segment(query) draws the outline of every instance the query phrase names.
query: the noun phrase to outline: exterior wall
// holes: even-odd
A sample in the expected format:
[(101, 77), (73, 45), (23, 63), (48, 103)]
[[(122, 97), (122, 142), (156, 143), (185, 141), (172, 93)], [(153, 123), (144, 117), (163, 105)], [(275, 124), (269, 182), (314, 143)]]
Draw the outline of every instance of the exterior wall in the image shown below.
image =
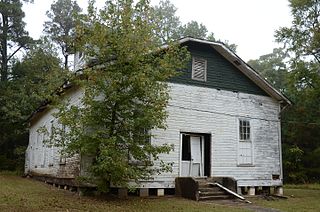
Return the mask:
[[(278, 175), (282, 176), (280, 163), (280, 133), (279, 135), (280, 122), (278, 117), (279, 113), (279, 103), (269, 97), (228, 91), (202, 87), (170, 83), (170, 93), (171, 99), (168, 107), (167, 130), (154, 130), (152, 133), (156, 136), (151, 140), (155, 144), (160, 144), (169, 143), (174, 145), (174, 151), (168, 154), (160, 155), (160, 157), (164, 162), (173, 163), (173, 172), (155, 176), (150, 181), (141, 181), (140, 187), (163, 188), (173, 188), (175, 178), (180, 176), (181, 141), (180, 132), (201, 133), (211, 134), (211, 176), (219, 177), (233, 177), (238, 182), (238, 186), (273, 186), (282, 184), (282, 179), (278, 180), (272, 180), (272, 175)], [(80, 162), (79, 157), (67, 158), (65, 165), (60, 164), (60, 156), (59, 149), (55, 147), (49, 147), (43, 144), (43, 135), (36, 132), (39, 128), (45, 126), (50, 132), (50, 128), (55, 119), (52, 115), (53, 110), (46, 110), (35, 119), (31, 124), (29, 145), (26, 154), (26, 172), (62, 178), (73, 178), (77, 176), (81, 173), (86, 173), (85, 170), (81, 170), (84, 161)], [(253, 165), (248, 167), (238, 166), (238, 126), (239, 118), (245, 118), (250, 121), (252, 134), (253, 150)], [(76, 91), (74, 90), (67, 94), (72, 104), (80, 105), (81, 90)], [(155, 165), (159, 165), (156, 160)]]
[[(52, 114), (56, 111), (52, 109), (48, 109), (36, 115), (31, 122), (29, 138), (29, 143), (26, 152), (25, 173), (30, 173), (34, 175), (43, 175), (62, 178), (73, 178), (79, 175), (80, 171), (80, 157), (76, 156), (69, 158), (62, 158), (59, 148), (50, 146), (43, 141), (47, 139), (47, 135), (37, 131), (44, 126), (49, 133), (53, 124), (57, 127), (57, 121)], [(80, 105), (80, 97), (82, 96), (82, 92), (79, 90), (70, 90), (66, 95), (66, 99), (68, 99), (71, 104)]]
[[(170, 93), (171, 99), (169, 102), (167, 124), (167, 130), (154, 130), (153, 133), (156, 137), (151, 141), (155, 144), (162, 144), (167, 143), (174, 144), (174, 150), (168, 155), (161, 155), (160, 157), (164, 162), (173, 163), (173, 172), (154, 176), (153, 181), (143, 183), (142, 186), (170, 187), (174, 187), (174, 179), (179, 176), (180, 168), (180, 154), (181, 150), (180, 145), (180, 133), (183, 132), (211, 134), (211, 176), (234, 177), (238, 182), (238, 186), (269, 186), (282, 185), (282, 179), (276, 180), (272, 180), (272, 175), (279, 175), (281, 179), (280, 139), (279, 128), (280, 128), (279, 111), (279, 103), (269, 97), (214, 89), (210, 88), (200, 87), (178, 84), (170, 84), (171, 89)], [(244, 167), (238, 165), (238, 126), (239, 118), (245, 118), (250, 121), (252, 134), (253, 150), (253, 166)]]

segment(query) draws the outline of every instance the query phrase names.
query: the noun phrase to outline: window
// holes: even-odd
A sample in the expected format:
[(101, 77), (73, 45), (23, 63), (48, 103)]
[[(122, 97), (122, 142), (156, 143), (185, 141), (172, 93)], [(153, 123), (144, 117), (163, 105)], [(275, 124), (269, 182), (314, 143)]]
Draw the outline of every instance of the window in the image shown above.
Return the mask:
[(238, 154), (238, 165), (253, 165), (253, 152), (251, 136), (251, 130), (250, 121), (248, 120), (239, 119), (239, 135)]
[(207, 61), (205, 59), (196, 57), (193, 57), (192, 62), (192, 79), (200, 81), (206, 81), (207, 63)]
[(239, 131), (240, 141), (245, 142), (250, 142), (250, 122), (246, 120), (240, 120), (239, 129)]

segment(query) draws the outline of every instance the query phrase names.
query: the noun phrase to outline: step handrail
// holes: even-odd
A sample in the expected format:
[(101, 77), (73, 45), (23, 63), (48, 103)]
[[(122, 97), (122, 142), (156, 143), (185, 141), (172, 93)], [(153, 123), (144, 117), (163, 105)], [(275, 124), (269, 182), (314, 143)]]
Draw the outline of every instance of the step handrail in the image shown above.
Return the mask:
[(214, 183), (207, 183), (210, 185), (217, 186), (230, 194), (231, 194), (236, 197), (246, 202), (247, 203), (253, 203), (247, 200), (242, 196), (236, 193), (220, 184), (216, 182)]

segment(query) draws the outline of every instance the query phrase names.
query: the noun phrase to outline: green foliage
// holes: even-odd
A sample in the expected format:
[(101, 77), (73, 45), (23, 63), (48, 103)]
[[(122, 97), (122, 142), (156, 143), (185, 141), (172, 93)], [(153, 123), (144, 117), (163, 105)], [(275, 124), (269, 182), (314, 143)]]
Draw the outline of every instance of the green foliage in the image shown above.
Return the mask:
[(179, 39), (181, 37), (180, 33), (180, 29), (181, 23), (179, 18), (176, 14), (177, 8), (168, 0), (160, 0), (159, 5), (155, 6), (152, 13), (153, 17), (154, 23), (156, 26), (156, 33), (160, 40), (160, 43), (165, 43), (170, 42), (170, 41)]
[(320, 75), (319, 44), (320, 40), (319, 33), (319, 22), (320, 2), (312, 0), (290, 0), (290, 5), (293, 17), (292, 26), (280, 28), (276, 33), (277, 41), (285, 44), (285, 50), (276, 49), (270, 54), (262, 56), (257, 60), (252, 60), (248, 62), (252, 66), (271, 82), (274, 86), (285, 93), (295, 104), (287, 108), (281, 113), (282, 119), (282, 129), (283, 153), (284, 173), (285, 181), (294, 183), (309, 182), (319, 182), (320, 164), (320, 158), (316, 156), (319, 152), (320, 144), (319, 140), (320, 132)]
[(317, 174), (320, 170), (319, 157), (315, 157), (313, 152), (320, 147), (319, 139), (320, 133), (320, 110), (319, 106), (320, 102), (320, 77), (318, 73), (319, 67), (319, 63), (300, 61), (302, 60), (299, 60), (291, 62), (291, 70), (287, 76), (288, 84), (287, 88), (287, 93), (294, 103), (294, 105), (285, 110), (283, 114), (283, 142), (284, 142), (292, 147), (297, 146), (305, 152), (301, 162), (303, 168), (299, 169), (291, 169), (289, 168), (291, 176), (299, 176), (295, 178), (290, 177), (288, 180), (292, 182), (299, 182), (303, 181), (308, 182), (319, 182), (319, 178)]
[(62, 53), (64, 57), (64, 65), (65, 69), (68, 69), (68, 60), (69, 54), (73, 53), (74, 51), (75, 30), (76, 26), (76, 16), (81, 12), (81, 8), (78, 5), (76, 1), (68, 0), (58, 0), (51, 5), (51, 10), (46, 13), (50, 20), (45, 22), (44, 27), (44, 32), (48, 34), (48, 35), (52, 40), (54, 42), (61, 48)]
[(318, 153), (320, 145), (319, 141), (320, 131), (320, 110), (319, 106), (320, 102), (320, 54), (319, 47), (320, 41), (319, 26), (320, 2), (313, 0), (290, 0), (290, 6), (293, 18), (292, 26), (280, 28), (276, 33), (276, 37), (278, 41), (284, 43), (287, 51), (291, 56), (289, 61), (290, 65), (287, 75), (287, 85), (285, 86), (286, 94), (292, 99), (295, 104), (289, 108), (282, 114), (283, 118), (283, 140), (286, 145), (288, 150), (293, 149), (297, 147), (305, 153), (301, 159), (299, 168), (295, 169), (291, 167), (291, 161), (284, 160), (285, 170), (287, 170), (288, 180), (295, 182), (307, 181), (311, 182), (315, 181), (319, 182), (320, 164), (320, 158), (314, 156)]
[[(32, 39), (28, 36), (28, 32), (24, 31), (25, 23), (22, 19), (26, 16), (22, 10), (22, 1), (18, 0), (0, 0), (0, 15), (1, 13), (0, 22), (0, 30), (1, 34), (0, 39), (0, 77), (1, 75), (0, 81), (7, 81), (10, 75), (9, 71), (9, 63), (14, 57), (18, 51), (22, 48), (26, 48), (28, 44), (32, 43)], [(27, 0), (25, 0), (25, 2), (30, 2)]]
[(231, 43), (227, 40), (223, 40), (217, 39), (214, 37), (214, 33), (210, 32), (212, 33), (209, 33), (205, 39), (210, 40), (208, 41), (218, 42), (222, 43), (231, 50), (231, 51), (236, 52), (237, 46), (236, 44)]
[(167, 153), (173, 148), (169, 145), (152, 144), (149, 140), (151, 135), (147, 132), (155, 128), (165, 128), (165, 120), (167, 116), (165, 109), (169, 98), (166, 80), (176, 74), (176, 69), (182, 68), (189, 59), (187, 51), (171, 43), (166, 49), (159, 48), (155, 41), (154, 33), (155, 28), (150, 18), (151, 10), (148, 1), (140, 0), (135, 5), (132, 1), (125, 0), (121, 1), (108, 1), (105, 8), (98, 12), (91, 1), (88, 10), (90, 14), (81, 16), (77, 33), (78, 48), (89, 58), (88, 63), (94, 59), (96, 65), (85, 69), (79, 80), (73, 82), (79, 85), (84, 93), (80, 106), (67, 104), (59, 106), (59, 111), (56, 116), (63, 127), (56, 126), (50, 141), (54, 145), (62, 147), (65, 154), (72, 155), (76, 154), (94, 156), (91, 171), (94, 180), (101, 190), (107, 190), (111, 182), (122, 187), (130, 180), (135, 181), (148, 178), (152, 175), (164, 171), (170, 171), (172, 164), (166, 164), (159, 160), (158, 155)]
[(193, 20), (183, 25), (179, 18), (176, 14), (177, 8), (168, 0), (160, 0), (159, 5), (152, 8), (152, 16), (153, 18), (152, 23), (156, 25), (154, 32), (158, 38), (160, 43), (166, 43), (177, 40), (184, 37), (192, 37), (200, 39), (206, 39), (211, 41), (220, 42), (224, 43), (228, 48), (235, 52), (237, 47), (238, 46), (234, 44), (230, 44), (228, 40), (223, 41), (215, 38), (212, 32), (208, 34), (208, 30), (206, 26)]
[(272, 53), (260, 56), (258, 59), (254, 60), (249, 60), (248, 63), (251, 66), (257, 71), (276, 88), (283, 92), (286, 92), (287, 82), (288, 69), (286, 65), (285, 60), (287, 56), (283, 49), (279, 48), (278, 49), (274, 49)]
[(11, 80), (0, 83), (0, 100), (1, 104), (0, 111), (0, 126), (1, 130), (0, 137), (0, 153), (2, 159), (0, 161), (0, 169), (6, 169), (13, 170), (18, 168), (22, 170), (24, 163), (24, 155), (22, 155), (20, 150), (27, 145), (28, 141), (27, 120), (31, 114), (44, 100), (49, 98), (51, 93), (64, 82), (66, 75), (61, 69), (59, 65), (60, 61), (51, 50), (51, 46), (45, 43), (31, 47), (30, 51), (20, 60), (16, 60), (12, 66), (11, 73)]
[(195, 21), (191, 21), (186, 24), (180, 27), (181, 34), (182, 36), (180, 37), (188, 37), (188, 36), (196, 38), (200, 38), (205, 39), (207, 35), (208, 30), (207, 30), (206, 26), (202, 24)]
[(303, 56), (313, 56), (319, 63), (320, 61), (320, 24), (319, 19), (320, 9), (320, 5), (319, 1), (315, 0), (289, 0), (293, 19), (291, 27), (283, 27), (276, 31), (276, 35), (277, 41), (284, 43), (289, 51), (293, 53), (298, 57)]
[(286, 183), (291, 182), (300, 183), (304, 183), (307, 179), (303, 170), (303, 167), (302, 160), (304, 152), (298, 146), (294, 145), (293, 146), (284, 144), (283, 147), (283, 157), (284, 175), (285, 181)]

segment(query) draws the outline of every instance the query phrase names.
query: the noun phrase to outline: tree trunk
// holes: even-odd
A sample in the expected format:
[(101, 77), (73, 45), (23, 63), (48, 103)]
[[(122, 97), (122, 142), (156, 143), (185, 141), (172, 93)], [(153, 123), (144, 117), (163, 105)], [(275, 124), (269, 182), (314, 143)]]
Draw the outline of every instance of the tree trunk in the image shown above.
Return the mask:
[(68, 53), (65, 53), (64, 58), (64, 67), (67, 71), (68, 67), (68, 55), (69, 57)]
[(1, 81), (7, 81), (8, 75), (8, 66), (7, 49), (8, 29), (8, 17), (2, 14), (2, 20), (3, 24), (2, 31), (2, 36), (0, 37), (1, 41), (1, 48), (2, 46), (1, 53)]

